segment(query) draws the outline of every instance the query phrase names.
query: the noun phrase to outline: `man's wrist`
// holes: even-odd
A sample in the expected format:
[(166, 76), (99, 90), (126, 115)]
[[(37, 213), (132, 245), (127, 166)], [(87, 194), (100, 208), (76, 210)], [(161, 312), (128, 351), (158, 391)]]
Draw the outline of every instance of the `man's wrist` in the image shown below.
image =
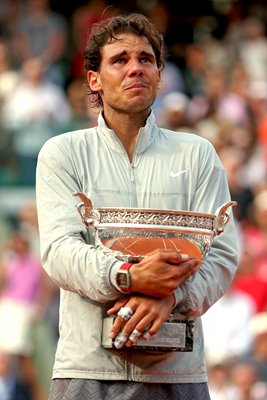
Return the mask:
[(117, 273), (116, 278), (116, 283), (120, 290), (124, 293), (131, 293), (133, 292), (131, 288), (131, 279), (130, 268), (132, 267), (133, 263), (130, 263), (126, 262), (121, 265)]

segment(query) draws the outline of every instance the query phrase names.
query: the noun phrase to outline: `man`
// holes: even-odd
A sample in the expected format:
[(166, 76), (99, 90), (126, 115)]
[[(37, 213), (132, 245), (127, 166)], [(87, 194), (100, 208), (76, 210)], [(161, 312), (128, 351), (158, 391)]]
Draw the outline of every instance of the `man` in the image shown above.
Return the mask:
[[(113, 256), (104, 254), (100, 248), (85, 243), (80, 235), (83, 225), (75, 207), (78, 198), (73, 197), (73, 192), (83, 192), (91, 199), (94, 207), (128, 207), (185, 210), (214, 213), (217, 207), (230, 199), (224, 171), (212, 146), (206, 141), (193, 134), (175, 133), (157, 127), (151, 109), (160, 81), (160, 72), (163, 66), (161, 36), (144, 16), (136, 14), (111, 18), (92, 30), (84, 55), (90, 96), (102, 110), (96, 127), (60, 135), (48, 141), (40, 152), (37, 169), (37, 199), (43, 267), (61, 288), (60, 333), (49, 399), (176, 399), (209, 400), (200, 316), (223, 295), (230, 285), (236, 266), (235, 236), (232, 218), (224, 234), (213, 241), (212, 249), (202, 265), (195, 259), (176, 251), (156, 250), (137, 264), (124, 263)], [(152, 338), (170, 314), (178, 312), (195, 320), (194, 347), (192, 352), (168, 352), (139, 350), (131, 348), (137, 337)], [(108, 314), (116, 317), (110, 333), (118, 349), (106, 349), (101, 346), (102, 320)], [(117, 278), (126, 268), (131, 281), (125, 290)]]

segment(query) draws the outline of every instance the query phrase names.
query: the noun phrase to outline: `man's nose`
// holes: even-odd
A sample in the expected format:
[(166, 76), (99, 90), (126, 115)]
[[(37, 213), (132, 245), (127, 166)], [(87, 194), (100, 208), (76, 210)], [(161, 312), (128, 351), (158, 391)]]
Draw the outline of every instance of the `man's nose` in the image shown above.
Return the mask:
[(132, 60), (129, 65), (129, 74), (132, 75), (137, 75), (142, 76), (143, 74), (143, 69), (141, 63), (137, 60)]

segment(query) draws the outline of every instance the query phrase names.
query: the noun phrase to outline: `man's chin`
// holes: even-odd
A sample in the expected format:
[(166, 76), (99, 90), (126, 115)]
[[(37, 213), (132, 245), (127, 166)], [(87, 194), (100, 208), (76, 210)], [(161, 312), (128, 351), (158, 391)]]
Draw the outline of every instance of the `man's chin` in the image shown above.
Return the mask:
[(154, 102), (154, 99), (148, 102), (147, 99), (144, 101), (140, 99), (135, 99), (134, 101), (130, 101), (129, 104), (128, 108), (129, 112), (141, 112), (150, 111), (151, 107)]

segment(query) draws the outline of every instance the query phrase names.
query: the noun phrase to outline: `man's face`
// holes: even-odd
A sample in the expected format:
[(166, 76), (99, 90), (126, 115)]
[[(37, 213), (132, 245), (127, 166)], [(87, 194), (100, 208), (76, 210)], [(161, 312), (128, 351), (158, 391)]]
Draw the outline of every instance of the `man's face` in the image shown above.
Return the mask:
[(155, 56), (153, 50), (146, 37), (140, 37), (132, 34), (118, 36), (119, 40), (114, 41), (104, 46), (101, 51), (102, 58), (99, 72), (89, 71), (87, 75), (89, 85), (93, 91), (98, 91), (101, 96), (103, 102), (105, 114), (109, 112), (114, 111), (130, 114), (143, 112), (148, 113), (155, 98), (160, 79), (160, 72), (157, 66)]

